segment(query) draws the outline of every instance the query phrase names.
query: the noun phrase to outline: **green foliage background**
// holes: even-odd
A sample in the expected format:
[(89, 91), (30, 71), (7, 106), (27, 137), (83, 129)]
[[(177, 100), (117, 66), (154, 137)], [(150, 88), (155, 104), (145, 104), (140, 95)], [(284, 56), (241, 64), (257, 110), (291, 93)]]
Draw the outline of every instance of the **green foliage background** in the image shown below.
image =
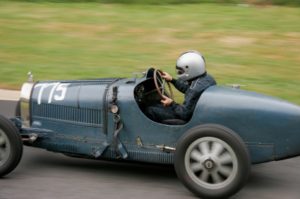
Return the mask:
[(237, 4), (247, 4), (268, 5), (300, 5), (300, 0), (12, 0), (14, 1), (35, 2), (67, 2), (72, 3), (81, 2), (92, 2), (107, 3), (111, 3), (132, 4), (184, 4), (203, 3), (219, 3), (226, 4), (224, 3)]
[(23, 82), (27, 79), (26, 75), (29, 70), (33, 72), (35, 80), (60, 79), (84, 79), (108, 77), (131, 77), (133, 72), (142, 72), (151, 66), (158, 67), (175, 75), (175, 62), (179, 54), (187, 50), (193, 49), (201, 51), (206, 56), (208, 72), (215, 77), (220, 85), (238, 84), (245, 85), (241, 88), (279, 97), (300, 104), (300, 8), (285, 6), (260, 6), (229, 4), (167, 4), (162, 5), (126, 4), (74, 3), (32, 2), (0, 1), (0, 88), (20, 89)]

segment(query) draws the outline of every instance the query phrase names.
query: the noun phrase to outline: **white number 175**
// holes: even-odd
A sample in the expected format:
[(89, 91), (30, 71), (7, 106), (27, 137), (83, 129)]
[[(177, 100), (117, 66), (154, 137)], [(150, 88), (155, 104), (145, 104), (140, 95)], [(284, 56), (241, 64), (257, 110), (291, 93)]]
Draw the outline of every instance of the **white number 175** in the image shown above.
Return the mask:
[(38, 92), (38, 97), (37, 101), (40, 106), (41, 103), (43, 94), (45, 89), (49, 87), (52, 87), (48, 97), (48, 103), (52, 103), (52, 100), (59, 101), (63, 101), (65, 98), (67, 90), (67, 88), (69, 84), (68, 83), (64, 83), (56, 82), (54, 83), (44, 83), (38, 84), (34, 87), (37, 88), (41, 87), (40, 88), (39, 93)]

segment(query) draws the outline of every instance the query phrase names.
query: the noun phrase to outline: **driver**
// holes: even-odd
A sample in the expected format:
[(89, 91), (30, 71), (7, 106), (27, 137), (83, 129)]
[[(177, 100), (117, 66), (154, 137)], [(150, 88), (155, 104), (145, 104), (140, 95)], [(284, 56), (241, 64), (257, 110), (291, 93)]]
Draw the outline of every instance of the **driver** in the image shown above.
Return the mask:
[(171, 75), (164, 71), (161, 76), (167, 81), (172, 83), (179, 91), (185, 94), (183, 104), (179, 104), (175, 102), (170, 98), (164, 95), (161, 101), (161, 104), (157, 104), (149, 107), (146, 110), (146, 114), (153, 120), (157, 122), (162, 122), (169, 119), (180, 119), (186, 121), (190, 119), (192, 115), (197, 102), (200, 96), (204, 90), (213, 85), (216, 85), (216, 82), (213, 77), (207, 74), (205, 66), (205, 60), (203, 56), (199, 52), (195, 51), (187, 51), (180, 55), (177, 61), (176, 65), (177, 75), (178, 79), (174, 79)]

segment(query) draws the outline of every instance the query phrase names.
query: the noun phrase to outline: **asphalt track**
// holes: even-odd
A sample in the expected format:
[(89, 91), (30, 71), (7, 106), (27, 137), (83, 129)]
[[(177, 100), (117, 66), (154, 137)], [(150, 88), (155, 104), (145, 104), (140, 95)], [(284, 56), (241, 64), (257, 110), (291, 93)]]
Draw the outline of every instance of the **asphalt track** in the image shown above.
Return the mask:
[[(142, 164), (122, 163), (103, 161), (88, 160), (73, 158), (39, 149), (25, 147), (23, 157), (19, 165), (16, 170), (4, 178), (0, 179), (0, 199), (90, 199), (186, 199), (197, 198), (186, 189), (184, 187), (177, 178), (174, 170), (172, 166), (153, 165)], [(263, 164), (253, 165), (249, 180), (244, 188), (232, 198), (237, 199), (300, 199), (300, 157), (291, 159)], [(15, 102), (9, 101), (0, 101), (0, 113), (8, 117), (12, 117), (14, 113)]]

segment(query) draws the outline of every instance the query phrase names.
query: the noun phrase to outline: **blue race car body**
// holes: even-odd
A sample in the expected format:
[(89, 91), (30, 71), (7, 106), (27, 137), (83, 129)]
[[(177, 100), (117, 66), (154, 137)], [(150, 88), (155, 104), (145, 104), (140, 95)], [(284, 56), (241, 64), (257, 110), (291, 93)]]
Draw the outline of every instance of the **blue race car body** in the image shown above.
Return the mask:
[(250, 170), (250, 164), (279, 160), (300, 155), (300, 107), (282, 100), (256, 93), (228, 87), (212, 86), (205, 90), (202, 94), (189, 121), (182, 121), (176, 120), (160, 123), (153, 121), (146, 116), (145, 111), (147, 107), (160, 102), (159, 89), (154, 83), (156, 70), (151, 68), (141, 78), (119, 79), (107, 79), (66, 81), (52, 81), (30, 82), (24, 83), (21, 93), (19, 116), (9, 121), (0, 116), (0, 152), (10, 158), (0, 158), (0, 176), (6, 175), (16, 167), (22, 155), (22, 150), (18, 135), (22, 140), (24, 144), (45, 149), (75, 157), (135, 161), (165, 164), (174, 164), (177, 175), (186, 187), (198, 196), (208, 198), (223, 198), (232, 195), (238, 191), (246, 181)]
[[(255, 93), (238, 89), (215, 86), (209, 88), (203, 93), (198, 102), (191, 120), (182, 125), (171, 125), (154, 122), (143, 113), (142, 103), (146, 104), (147, 93), (151, 93), (154, 89), (151, 77), (146, 75), (142, 78), (126, 79), (106, 79), (79, 81), (54, 81), (38, 82), (34, 84), (29, 102), (30, 111), (29, 126), (21, 130), (22, 135), (36, 134), (38, 138), (32, 145), (53, 151), (76, 155), (99, 158), (120, 158), (119, 154), (129, 160), (173, 164), (173, 153), (169, 153), (168, 148), (171, 150), (176, 148), (176, 143), (183, 134), (193, 127), (205, 124), (218, 124), (233, 130), (240, 136), (247, 146), (251, 156), (252, 163), (260, 163), (300, 155), (300, 107), (281, 100)], [(114, 138), (116, 116), (109, 110), (113, 99), (113, 88), (117, 88), (116, 103), (119, 109), (118, 116), (124, 127), (120, 130), (118, 138)], [(119, 149), (120, 154), (116, 153)], [(151, 100), (156, 98), (152, 96)], [(119, 141), (121, 145), (117, 146)]]

